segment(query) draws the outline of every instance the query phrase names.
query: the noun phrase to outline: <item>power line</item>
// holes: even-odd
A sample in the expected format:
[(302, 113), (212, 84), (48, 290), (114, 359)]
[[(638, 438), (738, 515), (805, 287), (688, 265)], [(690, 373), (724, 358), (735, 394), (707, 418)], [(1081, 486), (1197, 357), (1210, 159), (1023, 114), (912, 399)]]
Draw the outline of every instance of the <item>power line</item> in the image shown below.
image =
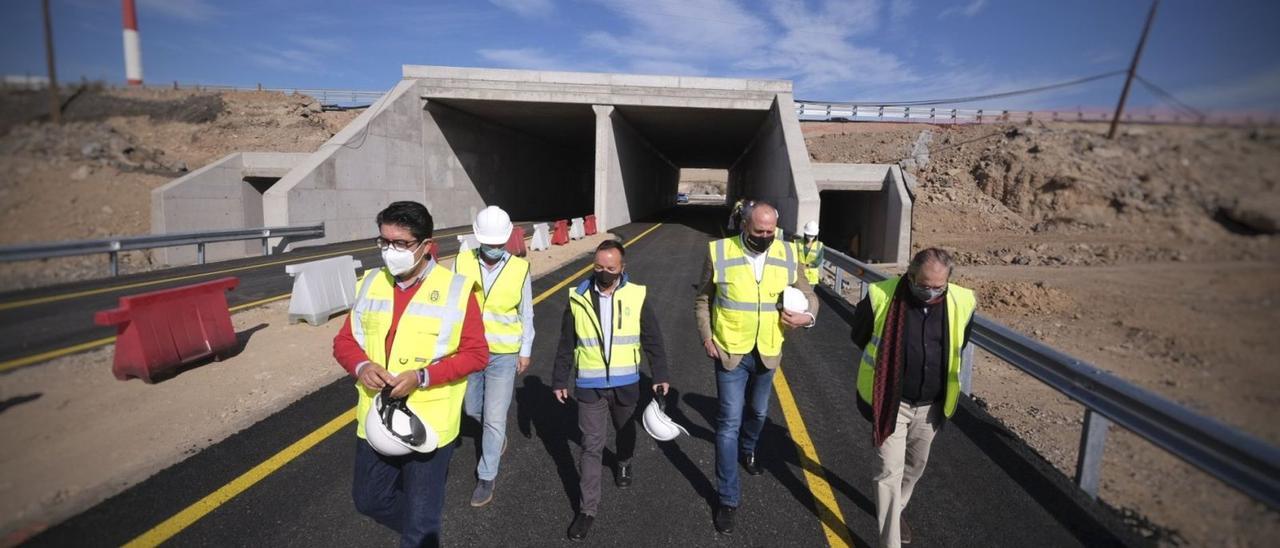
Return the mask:
[(1173, 95), (1140, 75), (1135, 75), (1136, 80), (1154, 94), (1168, 102), (1178, 109), (1192, 116), (1199, 118), (1203, 118), (1205, 114), (1195, 108), (1178, 99)]
[[(1123, 69), (1100, 74), (1042, 86), (983, 95), (909, 101), (888, 101), (884, 102), (860, 101), (848, 102), (854, 104), (881, 106), (922, 106), (965, 103), (983, 100), (1010, 97), (1031, 94), (1083, 84), (1126, 73)], [(806, 101), (802, 100), (798, 102), (822, 103), (822, 101)]]

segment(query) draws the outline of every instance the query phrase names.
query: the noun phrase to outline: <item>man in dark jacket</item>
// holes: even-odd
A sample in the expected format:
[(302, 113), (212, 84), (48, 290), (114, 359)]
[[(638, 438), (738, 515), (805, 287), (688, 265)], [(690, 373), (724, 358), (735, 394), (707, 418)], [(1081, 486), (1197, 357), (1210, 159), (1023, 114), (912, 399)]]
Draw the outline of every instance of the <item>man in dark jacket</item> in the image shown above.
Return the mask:
[(582, 453), (579, 467), (581, 499), (580, 509), (567, 532), (571, 540), (585, 540), (598, 509), (602, 470), (601, 459), (610, 418), (616, 432), (616, 451), (618, 466), (614, 481), (619, 488), (629, 488), (633, 480), (630, 459), (634, 452), (636, 434), (635, 411), (640, 399), (639, 370), (641, 350), (648, 356), (653, 379), (652, 391), (665, 394), (669, 386), (663, 341), (656, 315), (646, 298), (646, 288), (629, 280), (625, 273), (624, 248), (618, 241), (608, 240), (596, 247), (593, 276), (569, 291), (569, 303), (563, 317), (560, 343), (554, 366), (552, 386), (556, 399), (563, 404), (569, 399), (569, 378), (574, 377), (573, 397), (577, 400), (579, 427), (582, 433)]

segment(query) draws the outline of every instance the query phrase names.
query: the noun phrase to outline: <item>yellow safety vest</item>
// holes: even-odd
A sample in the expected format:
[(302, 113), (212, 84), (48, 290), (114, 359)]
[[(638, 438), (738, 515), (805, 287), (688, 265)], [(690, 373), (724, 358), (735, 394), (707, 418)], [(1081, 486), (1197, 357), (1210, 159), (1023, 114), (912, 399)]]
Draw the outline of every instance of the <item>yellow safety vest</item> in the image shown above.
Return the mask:
[[(476, 283), (433, 262), (397, 325), (396, 337), (389, 357), (384, 344), (393, 319), (395, 278), (385, 268), (367, 271), (360, 282), (360, 291), (349, 317), (353, 336), (371, 361), (383, 365), (393, 374), (424, 368), (430, 372), (430, 366), (457, 351), (467, 308), (467, 298)], [(466, 376), (455, 381), (414, 390), (408, 398), (409, 407), (438, 434), (440, 446), (452, 442), (458, 434), (462, 404), (466, 388)], [(365, 416), (376, 393), (357, 381), (358, 402), (356, 412), (358, 437), (365, 438)]]
[[(946, 295), (947, 303), (948, 357), (947, 379), (944, 406), (944, 415), (951, 418), (957, 405), (959, 392), (959, 375), (962, 363), (962, 354), (964, 331), (976, 308), (976, 300), (973, 291), (954, 284), (948, 284)], [(876, 358), (890, 304), (901, 277), (897, 277), (871, 284), (867, 289), (874, 316), (874, 326), (871, 338), (864, 349), (858, 371), (857, 386), (859, 397), (869, 404), (874, 404), (873, 397)]]
[(808, 282), (811, 286), (817, 286), (820, 280), (820, 269), (821, 265), (817, 263), (821, 252), (824, 248), (824, 244), (815, 238), (811, 248), (805, 245), (803, 238), (796, 242), (797, 253), (800, 257), (800, 261), (805, 267), (805, 275)]
[(575, 363), (577, 370), (576, 386), (586, 388), (603, 388), (625, 386), (639, 381), (641, 312), (647, 292), (644, 286), (629, 282), (625, 277), (614, 291), (611, 299), (612, 331), (608, 349), (604, 347), (605, 343), (599, 317), (596, 313), (590, 286), (594, 281), (590, 278), (569, 291), (570, 307), (573, 316), (577, 343), (575, 349)]
[(784, 339), (777, 305), (783, 290), (797, 281), (796, 272), (795, 247), (790, 243), (775, 239), (768, 252), (761, 282), (756, 282), (754, 270), (745, 253), (739, 236), (709, 242), (709, 250), (713, 268), (713, 281), (718, 288), (712, 308), (713, 339), (717, 345), (732, 354), (746, 354), (757, 348), (761, 356), (780, 356)]
[[(518, 257), (509, 255), (490, 288), (478, 296), (483, 312), (486, 338), (491, 354), (513, 354), (520, 350), (523, 325), (519, 311), (524, 283), (529, 275), (530, 267), (527, 261)], [(458, 254), (455, 260), (455, 271), (478, 282), (483, 289), (481, 266), (477, 250)]]

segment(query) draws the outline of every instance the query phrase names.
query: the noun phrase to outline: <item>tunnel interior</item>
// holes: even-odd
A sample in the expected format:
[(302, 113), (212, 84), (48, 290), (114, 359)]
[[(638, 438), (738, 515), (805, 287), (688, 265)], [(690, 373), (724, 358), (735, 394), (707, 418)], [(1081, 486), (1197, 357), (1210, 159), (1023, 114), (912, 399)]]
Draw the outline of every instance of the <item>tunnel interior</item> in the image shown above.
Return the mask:
[(885, 218), (888, 198), (886, 190), (872, 191), (852, 191), (824, 190), (820, 192), (821, 200), (819, 220), (820, 238), (826, 246), (861, 260), (876, 263), (893, 261), (893, 251), (886, 243), (888, 226)]

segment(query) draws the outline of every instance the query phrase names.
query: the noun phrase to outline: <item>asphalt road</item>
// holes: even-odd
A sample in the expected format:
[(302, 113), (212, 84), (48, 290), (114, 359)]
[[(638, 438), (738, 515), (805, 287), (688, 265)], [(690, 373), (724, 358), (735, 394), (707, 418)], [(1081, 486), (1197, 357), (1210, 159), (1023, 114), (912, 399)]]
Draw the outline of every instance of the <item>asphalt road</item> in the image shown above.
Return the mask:
[[(860, 546), (874, 542), (873, 456), (869, 427), (855, 409), (855, 350), (848, 338), (847, 312), (827, 294), (816, 327), (788, 338), (782, 368), (799, 416), (785, 416), (776, 394), (758, 453), (767, 473), (742, 477), (743, 499), (734, 536), (720, 537), (710, 523), (714, 492), (714, 418), (716, 401), (713, 365), (702, 353), (692, 313), (694, 289), (709, 238), (716, 237), (724, 208), (681, 207), (627, 250), (627, 269), (635, 282), (647, 285), (662, 322), (672, 369), (674, 397), (668, 412), (692, 434), (660, 444), (640, 432), (634, 464), (636, 484), (627, 491), (616, 489), (606, 473), (601, 510), (586, 544), (604, 546), (821, 546), (829, 543), (822, 524)], [(333, 435), (312, 435), (320, 441), (234, 497), (195, 507), (208, 512), (184, 527), (172, 527), (170, 544), (204, 546), (319, 546), (394, 545), (398, 536), (356, 513), (350, 499), (353, 453), (357, 439), (348, 412), (355, 400), (350, 380), (341, 380), (317, 391), (267, 419), (199, 453), (29, 541), (33, 546), (120, 545), (153, 528), (339, 416)], [(1142, 545), (1143, 541), (1123, 524), (1117, 513), (1084, 498), (1067, 480), (967, 399), (935, 441), (929, 467), (906, 514), (915, 532), (915, 546), (1097, 546)], [(465, 417), (462, 439), (451, 466), (442, 540), (454, 546), (566, 546), (565, 532), (576, 506), (578, 438), (575, 407), (556, 403), (550, 392), (550, 371), (567, 289), (561, 288), (536, 306), (537, 336), (532, 369), (518, 380), (508, 429), (509, 439), (493, 502), (480, 510), (467, 505), (474, 480), (478, 427)], [(587, 263), (585, 258), (534, 281), (535, 296), (574, 275)], [(833, 496), (815, 496), (806, 469), (824, 478)], [(652, 225), (639, 223), (613, 230), (627, 240), (642, 233)], [(812, 442), (812, 459), (797, 447)], [(797, 421), (803, 422), (805, 435), (795, 433)]]
[[(114, 336), (116, 328), (97, 326), (93, 320), (94, 312), (115, 308), (119, 297), (208, 281), (228, 276), (239, 277), (239, 286), (227, 294), (229, 307), (288, 294), (292, 290), (293, 278), (285, 273), (285, 265), (350, 253), (366, 267), (381, 265), (380, 255), (370, 239), (309, 247), (281, 254), (211, 263), (39, 288), (0, 294), (0, 372), (36, 363), (35, 358), (92, 341)], [(435, 235), (441, 257), (455, 254), (460, 244), (454, 236), (470, 232), (470, 226), (439, 230)], [(526, 233), (531, 233), (531, 226), (525, 224)]]

